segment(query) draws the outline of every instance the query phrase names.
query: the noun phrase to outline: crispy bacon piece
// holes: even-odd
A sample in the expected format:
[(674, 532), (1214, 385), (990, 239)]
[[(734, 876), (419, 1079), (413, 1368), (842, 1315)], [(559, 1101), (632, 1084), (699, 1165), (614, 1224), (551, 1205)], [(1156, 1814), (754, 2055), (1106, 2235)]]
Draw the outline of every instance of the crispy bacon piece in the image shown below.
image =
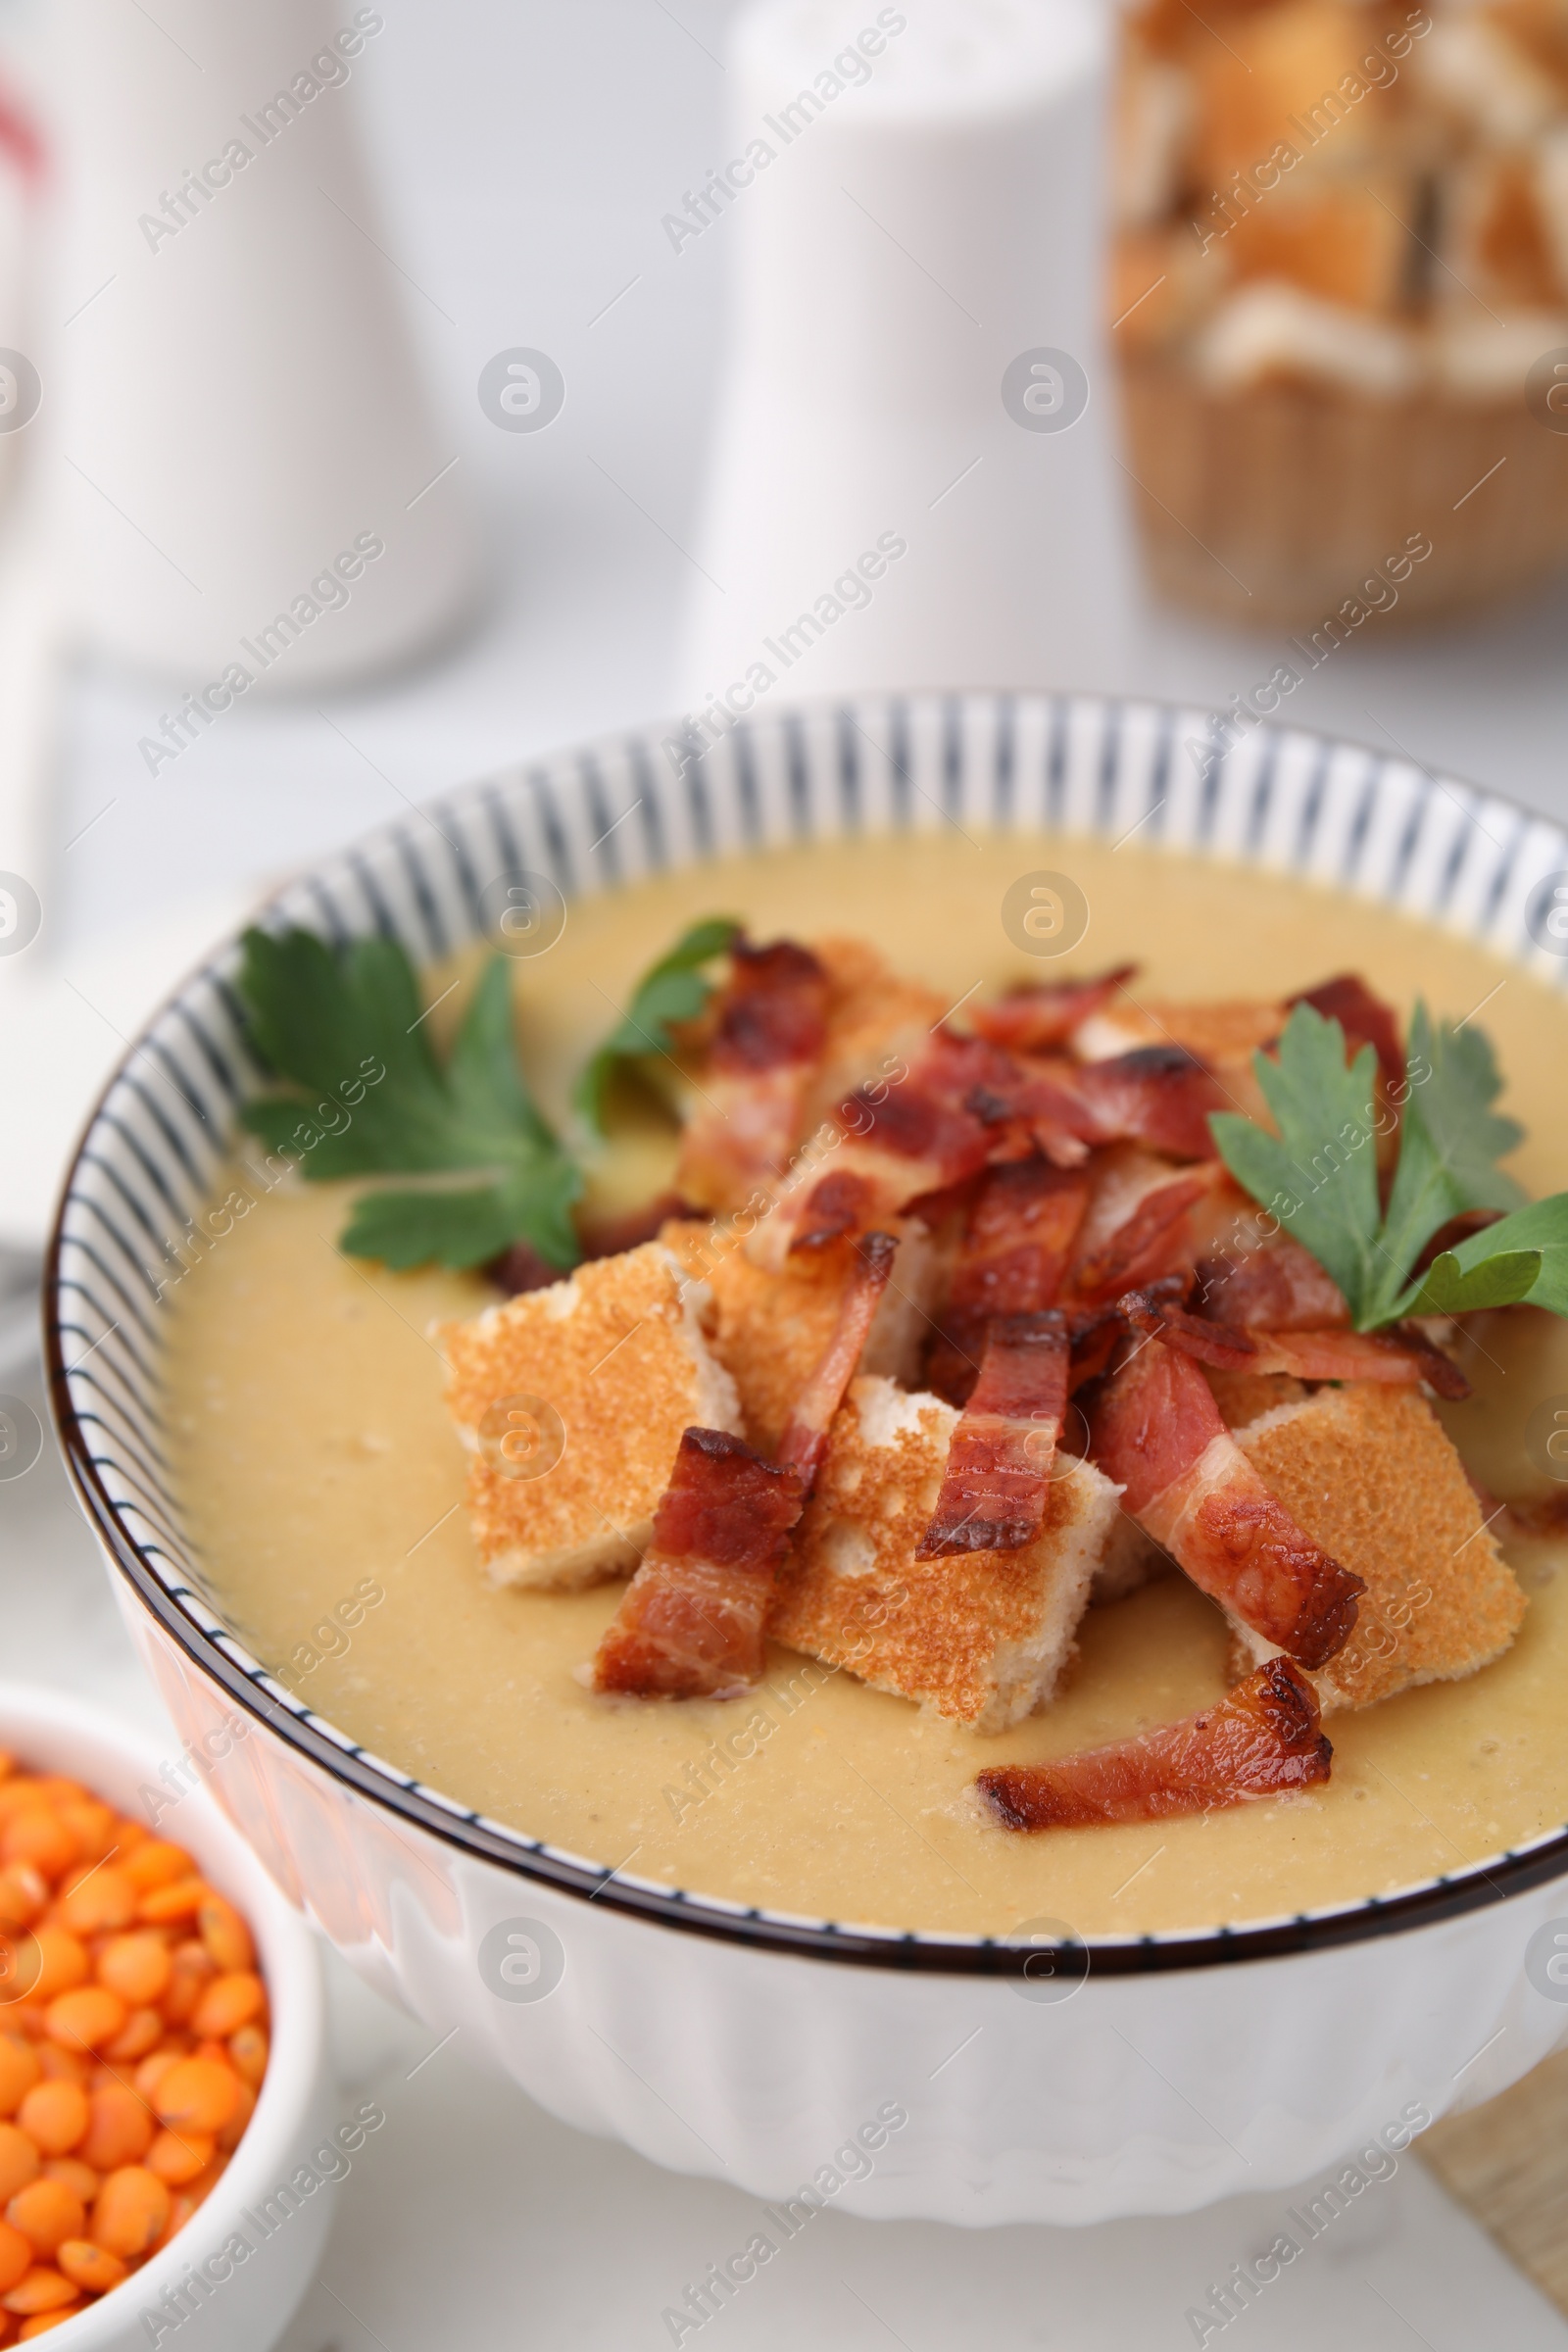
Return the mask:
[(995, 1166), (986, 1172), (971, 1206), (950, 1284), (940, 1328), (927, 1358), (926, 1377), (940, 1393), (960, 1405), (967, 1398), (984, 1349), (986, 1326), (994, 1316), (1036, 1312), (1055, 1305), (1072, 1247), (1089, 1199), (1090, 1178), (1036, 1157)]
[(953, 1436), (938, 1502), (915, 1556), (928, 1559), (977, 1550), (1014, 1550), (1030, 1544), (1040, 1533), (1055, 1450), (1066, 1409), (1069, 1348), (1065, 1318), (1056, 1310), (998, 1318), (991, 1324), (978, 1381)]
[(1125, 1292), (1191, 1263), (1191, 1213), (1221, 1179), (1219, 1162), (1178, 1171), (1131, 1147), (1122, 1147), (1094, 1169), (1095, 1184), (1063, 1289), (1063, 1301), (1077, 1305), (1108, 1303)]
[(797, 1470), (808, 1494), (826, 1449), (828, 1431), (863, 1350), (878, 1306), (888, 1285), (899, 1243), (886, 1232), (872, 1232), (855, 1246), (854, 1260), (841, 1301), (833, 1337), (792, 1409), (779, 1443), (778, 1463)]
[(1147, 1821), (1216, 1808), (1320, 1785), (1330, 1778), (1332, 1746), (1321, 1731), (1317, 1693), (1288, 1658), (1271, 1658), (1217, 1704), (1184, 1720), (1109, 1745), (1035, 1765), (990, 1768), (979, 1775), (977, 1786), (993, 1813), (1006, 1829), (1023, 1830)]
[(1218, 1156), (1208, 1127), (1209, 1113), (1230, 1107), (1230, 1099), (1207, 1064), (1180, 1045), (1160, 1043), (1081, 1064), (1060, 1056), (1021, 1057), (1010, 1071), (995, 1067), (977, 1082), (968, 1104), (994, 1128), (1020, 1131), (1061, 1166), (1079, 1164), (1089, 1147), (1129, 1140), (1180, 1160), (1211, 1160)]
[(1265, 1329), (1275, 1333), (1348, 1326), (1349, 1319), (1348, 1305), (1326, 1269), (1303, 1246), (1283, 1232), (1200, 1251), (1197, 1267), (1199, 1312), (1233, 1326)]
[(1094, 979), (1065, 979), (1021, 985), (1006, 992), (997, 1004), (975, 1007), (969, 1016), (978, 1035), (996, 1044), (1022, 1052), (1038, 1052), (1065, 1044), (1081, 1023), (1102, 1009), (1119, 989), (1138, 972), (1138, 965), (1129, 962)]
[(856, 1250), (831, 1340), (798, 1400), (784, 1431), (776, 1465), (729, 1434), (692, 1427), (683, 1434), (671, 1479), (656, 1510), (652, 1541), (596, 1653), (593, 1682), (599, 1690), (680, 1697), (729, 1694), (755, 1682), (762, 1670), (764, 1630), (779, 1568), (825, 1451), (827, 1432), (855, 1370), (891, 1271), (897, 1243), (878, 1232), (867, 1237)]
[(685, 1129), (676, 1189), (692, 1201), (720, 1210), (740, 1205), (758, 1189), (777, 1183), (798, 1141), (805, 1093), (825, 1046), (829, 976), (811, 952), (786, 939), (756, 949), (741, 939), (731, 949), (731, 976), (715, 1001), (716, 1018), (698, 1108)]
[(757, 1681), (763, 1664), (763, 1630), (779, 1568), (805, 1500), (805, 1484), (796, 1468), (767, 1463), (738, 1437), (690, 1427), (681, 1439), (671, 1478), (655, 1513), (652, 1542), (599, 1647), (594, 1666), (594, 1686), (600, 1690), (681, 1697), (722, 1694)]
[(1129, 1139), (1176, 1158), (1202, 1161), (1218, 1157), (1208, 1125), (1209, 1114), (1230, 1107), (1229, 1099), (1208, 1065), (1180, 1045), (1156, 1044), (1081, 1066), (1076, 1076), (1079, 1090), (1100, 1123), (1102, 1140)]
[(944, 1192), (980, 1172), (992, 1153), (987, 1126), (961, 1103), (973, 1058), (966, 1049), (991, 1052), (977, 1042), (939, 1036), (903, 1080), (859, 1088), (838, 1105), (834, 1120), (843, 1137), (827, 1174), (805, 1177), (781, 1203), (778, 1220), (791, 1251), (817, 1250), (839, 1238), (883, 1224), (919, 1197)]
[(1394, 1010), (1373, 994), (1358, 974), (1342, 974), (1287, 1000), (1290, 1006), (1305, 1002), (1326, 1018), (1339, 1019), (1351, 1052), (1368, 1043), (1373, 1046), (1384, 1082), (1391, 1088), (1399, 1084), (1406, 1076), (1406, 1056)]
[(1109, 1382), (1098, 1401), (1092, 1431), (1093, 1459), (1124, 1488), (1123, 1507), (1175, 1558), (1196, 1585), (1305, 1667), (1320, 1667), (1344, 1645), (1356, 1620), (1356, 1598), (1365, 1584), (1325, 1553), (1295, 1522), (1237, 1445), (1197, 1363), (1158, 1338), (1144, 1340)]
[(1288, 1374), (1304, 1381), (1373, 1381), (1407, 1385), (1423, 1381), (1445, 1397), (1460, 1399), (1470, 1394), (1470, 1384), (1458, 1366), (1409, 1327), (1366, 1335), (1339, 1330), (1277, 1333), (1237, 1328), (1189, 1314), (1175, 1300), (1134, 1291), (1118, 1301), (1120, 1311), (1136, 1330), (1159, 1336), (1166, 1344), (1198, 1361), (1226, 1369), (1243, 1369), (1261, 1376)]

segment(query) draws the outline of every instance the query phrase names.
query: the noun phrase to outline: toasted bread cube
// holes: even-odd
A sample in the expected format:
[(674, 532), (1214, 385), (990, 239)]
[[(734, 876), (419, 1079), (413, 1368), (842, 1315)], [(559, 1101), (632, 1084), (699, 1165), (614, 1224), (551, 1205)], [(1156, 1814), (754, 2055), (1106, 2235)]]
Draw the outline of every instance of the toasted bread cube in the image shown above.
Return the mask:
[(1557, 218), (1553, 212), (1552, 157), (1561, 151), (1544, 145), (1537, 156), (1526, 150), (1477, 155), (1466, 160), (1452, 174), (1446, 259), (1458, 280), (1480, 299), (1508, 314), (1560, 311), (1568, 298)]
[[(736, 1382), (746, 1438), (770, 1456), (776, 1449), (791, 1410), (833, 1336), (845, 1279), (841, 1261), (772, 1271), (752, 1263), (732, 1229), (674, 1221), (662, 1229), (661, 1240), (689, 1275), (707, 1284), (712, 1295), (710, 1345), (715, 1358)], [(861, 1368), (914, 1385), (940, 1273), (934, 1243), (917, 1228), (904, 1237), (861, 1356)]]
[(1196, 179), (1223, 192), (1237, 171), (1250, 177), (1271, 157), (1284, 165), (1284, 150), (1348, 169), (1386, 137), (1396, 97), (1389, 88), (1376, 89), (1358, 69), (1375, 45), (1363, 11), (1328, 0), (1292, 0), (1290, 4), (1258, 12), (1231, 41), (1200, 41), (1191, 54), (1197, 96), (1193, 150)]
[(1128, 1515), (1119, 1511), (1092, 1580), (1090, 1606), (1108, 1606), (1131, 1595), (1149, 1584), (1174, 1571), (1175, 1563), (1161, 1545)]
[[(1312, 1677), (1324, 1711), (1368, 1704), (1424, 1682), (1464, 1678), (1495, 1658), (1510, 1644), (1523, 1617), (1526, 1598), (1488, 1528), (1456, 1452), (1429, 1403), (1413, 1389), (1354, 1382), (1278, 1408), (1237, 1434), (1237, 1442), (1303, 1531), (1367, 1585), (1349, 1642), (1342, 1652)], [(1272, 1645), (1237, 1625), (1237, 1660), (1246, 1672), (1272, 1652)]]
[[(682, 1433), (690, 1424), (739, 1434), (742, 1416), (734, 1382), (710, 1351), (702, 1324), (711, 1297), (658, 1242), (579, 1267), (569, 1279), (492, 1307), (471, 1321), (439, 1326), (436, 1334), (448, 1363), (446, 1403), (470, 1457), (466, 1497), (479, 1558), (493, 1583), (565, 1591), (632, 1571), (649, 1540), (655, 1506), (664, 1489)], [(515, 1435), (509, 1433), (508, 1410), (515, 1403)]]
[(1392, 317), (1404, 301), (1418, 206), (1416, 189), (1387, 172), (1367, 184), (1322, 183), (1298, 190), (1283, 189), (1239, 220), (1225, 239), (1234, 272), (1239, 280), (1276, 279), (1348, 309)]
[(1049, 1494), (1044, 1531), (1033, 1544), (1014, 1552), (984, 1551), (922, 1561), (914, 1555), (937, 1499), (957, 1412), (934, 1394), (903, 1391), (884, 1377), (860, 1376), (835, 1421), (825, 1461), (785, 1570), (769, 1631), (776, 1639), (976, 1732), (1001, 1732), (1051, 1698), (1074, 1650), (1073, 1636), (1118, 1511), (1118, 1489), (1092, 1465), (1064, 1463)]
[(892, 1075), (886, 1065), (915, 1054), (949, 1007), (950, 1001), (924, 984), (893, 970), (877, 949), (861, 939), (831, 936), (811, 941), (811, 950), (828, 972), (830, 986), (823, 1055), (805, 1102), (802, 1135), (807, 1138), (857, 1086)]

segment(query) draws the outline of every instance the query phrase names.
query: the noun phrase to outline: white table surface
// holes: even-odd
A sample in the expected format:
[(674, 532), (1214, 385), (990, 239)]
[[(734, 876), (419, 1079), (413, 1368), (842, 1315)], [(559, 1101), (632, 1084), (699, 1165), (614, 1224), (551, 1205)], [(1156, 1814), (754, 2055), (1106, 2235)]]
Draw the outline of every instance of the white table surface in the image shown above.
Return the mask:
[[(721, 330), (723, 231), (671, 254), (659, 216), (718, 158), (722, 1), (385, 0), (389, 27), (359, 74), (415, 318), (471, 497), (485, 518), (493, 584), (485, 620), (443, 660), (371, 692), (236, 712), (155, 782), (135, 749), (168, 694), (73, 664), (61, 706), (58, 771), (42, 831), (55, 971), (120, 967), (150, 987), (245, 895), (424, 796), (538, 750), (643, 718), (671, 700), (676, 624)], [(321, 2278), (285, 2339), (288, 2352), (488, 2352), (501, 2345), (651, 2347), (671, 2340), (661, 2314), (687, 2278), (744, 2239), (750, 2201), (722, 2186), (678, 2180), (553, 2123), (509, 2086), (469, 2072), (456, 2044), (423, 2066), (431, 2036), (337, 1976), (339, 2065), (385, 2100), (390, 2126), (346, 2184)], [(1246, 2201), (1180, 2222), (971, 2233), (825, 2215), (712, 2328), (735, 2346), (991, 2344), (1102, 2352), (1193, 2342), (1184, 2310), (1247, 2247), (1282, 2198)], [(1294, 697), (1292, 716), (1364, 737), (1568, 815), (1568, 587), (1524, 613), (1437, 639), (1353, 643)], [(1257, 2346), (1568, 2347), (1566, 2328), (1414, 2163), (1409, 2162), (1239, 2325)], [(5, 1666), (154, 1721), (159, 1707), (132, 1657), (53, 1449), (26, 1478), (0, 1487), (0, 1650)], [(1270, 641), (1147, 613), (1110, 615), (1092, 674), (1044, 681), (1219, 701), (1269, 668)], [(548, 349), (566, 371), (571, 398), (557, 425), (540, 437), (497, 434), (478, 412), (473, 383), (493, 351), (519, 343)], [(4, 1153), (29, 1150), (26, 1120), (11, 1117)], [(1095, 551), (1081, 551), (1086, 597), (1093, 599)], [(60, 289), (61, 318), (89, 289)]]

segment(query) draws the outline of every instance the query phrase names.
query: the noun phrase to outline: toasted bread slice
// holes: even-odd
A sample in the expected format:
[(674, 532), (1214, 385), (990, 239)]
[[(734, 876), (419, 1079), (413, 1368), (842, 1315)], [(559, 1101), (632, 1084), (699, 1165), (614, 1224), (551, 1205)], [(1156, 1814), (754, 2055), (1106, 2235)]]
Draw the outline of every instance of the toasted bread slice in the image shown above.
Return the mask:
[[(581, 1266), (571, 1278), (490, 1308), (472, 1321), (438, 1326), (437, 1337), (449, 1363), (445, 1401), (470, 1458), (466, 1498), (480, 1559), (492, 1582), (563, 1591), (632, 1571), (650, 1537), (654, 1509), (669, 1476), (683, 1430), (693, 1424), (740, 1435), (741, 1413), (735, 1383), (709, 1348), (703, 1325), (711, 1298), (658, 1242)], [(516, 1398), (523, 1443), (510, 1449), (522, 1460), (513, 1468), (506, 1449), (505, 1405)]]
[[(772, 1272), (752, 1262), (732, 1230), (674, 1221), (664, 1227), (660, 1238), (690, 1275), (708, 1284), (714, 1301), (710, 1342), (714, 1355), (736, 1382), (747, 1440), (766, 1454), (775, 1451), (789, 1414), (833, 1336), (843, 1288), (843, 1266), (837, 1261)], [(940, 1272), (932, 1240), (913, 1227), (901, 1242), (893, 1272), (862, 1352), (861, 1368), (914, 1386), (924, 1343), (933, 1327), (930, 1311)]]
[[(1366, 1705), (1415, 1685), (1465, 1677), (1502, 1653), (1516, 1634), (1527, 1602), (1487, 1526), (1457, 1454), (1430, 1405), (1413, 1390), (1358, 1382), (1279, 1407), (1237, 1433), (1238, 1443), (1304, 1532), (1368, 1586), (1349, 1642), (1339, 1655), (1312, 1676), (1324, 1710)], [(1237, 1625), (1233, 1665), (1247, 1671), (1272, 1653), (1272, 1645)]]
[(1119, 1510), (1091, 1582), (1090, 1604), (1097, 1607), (1111, 1605), (1174, 1570), (1175, 1564), (1162, 1546), (1126, 1513)]
[(957, 1411), (933, 1394), (904, 1392), (884, 1377), (860, 1376), (833, 1425), (828, 1453), (781, 1581), (769, 1632), (780, 1642), (858, 1674), (874, 1688), (912, 1699), (970, 1730), (998, 1733), (1052, 1697), (1074, 1648), (1073, 1635), (1115, 1518), (1119, 1490), (1089, 1463), (1078, 1464), (1052, 1484), (1043, 1532), (1032, 1545), (1014, 1552), (982, 1551), (928, 1560), (914, 1556), (938, 1494)]

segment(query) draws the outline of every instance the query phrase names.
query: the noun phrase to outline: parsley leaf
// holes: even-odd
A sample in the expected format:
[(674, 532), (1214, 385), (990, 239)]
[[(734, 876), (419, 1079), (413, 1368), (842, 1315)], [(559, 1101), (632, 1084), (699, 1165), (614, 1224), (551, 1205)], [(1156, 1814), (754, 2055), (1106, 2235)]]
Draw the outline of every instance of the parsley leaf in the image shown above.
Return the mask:
[(1559, 1194), (1522, 1208), (1464, 1240), (1455, 1250), (1439, 1255), (1421, 1282), (1400, 1302), (1401, 1313), (1457, 1312), (1472, 1307), (1528, 1302), (1568, 1317), (1568, 1195)]
[(743, 927), (733, 918), (710, 917), (691, 925), (670, 951), (642, 976), (625, 1015), (585, 1065), (574, 1090), (572, 1102), (592, 1132), (602, 1138), (605, 1100), (612, 1074), (623, 1064), (644, 1055), (669, 1053), (672, 1045), (671, 1024), (692, 1020), (704, 1010), (715, 985), (700, 968), (732, 948)]
[(553, 1265), (569, 1268), (581, 1254), (569, 1211), (583, 1181), (529, 1097), (515, 1058), (509, 961), (495, 956), (481, 974), (445, 1069), (438, 1063), (425, 1029), (415, 968), (399, 943), (379, 936), (355, 941), (339, 953), (302, 929), (276, 935), (247, 931), (238, 984), (254, 1044), (288, 1089), (251, 1102), (240, 1110), (240, 1124), (317, 1182), (371, 1174), (484, 1175), (479, 1188), (375, 1192), (360, 1197), (340, 1242), (345, 1250), (402, 1269), (433, 1260), (456, 1268), (480, 1264), (519, 1238)]
[[(1380, 1210), (1374, 1139), (1389, 1129), (1389, 1111), (1376, 1102), (1376, 1056), (1364, 1047), (1348, 1068), (1342, 1025), (1298, 1004), (1281, 1036), (1277, 1062), (1259, 1053), (1253, 1066), (1280, 1130), (1278, 1138), (1236, 1114), (1215, 1114), (1210, 1125), (1221, 1157), (1234, 1176), (1322, 1262), (1345, 1294), (1356, 1330), (1374, 1330), (1413, 1311), (1452, 1311), (1541, 1295), (1543, 1255), (1531, 1256), (1538, 1230), (1517, 1231), (1519, 1216), (1507, 1216), (1440, 1258), (1421, 1283), (1411, 1283), (1411, 1269), (1431, 1237), (1462, 1210), (1493, 1207), (1532, 1218), (1551, 1202), (1525, 1209), (1522, 1188), (1494, 1163), (1521, 1140), (1521, 1128), (1492, 1108), (1501, 1085), (1491, 1045), (1482, 1032), (1433, 1023), (1423, 1004), (1415, 1008), (1401, 1104), (1399, 1156), (1386, 1215)], [(1560, 1273), (1544, 1278), (1568, 1310), (1567, 1253)], [(1559, 1226), (1548, 1218), (1538, 1232), (1555, 1242)]]
[(1514, 1210), (1526, 1201), (1522, 1187), (1493, 1163), (1523, 1140), (1519, 1124), (1490, 1109), (1502, 1085), (1489, 1039), (1475, 1029), (1434, 1028), (1424, 1004), (1418, 1004), (1412, 1018), (1398, 1163), (1381, 1240), (1385, 1255), (1374, 1294), (1378, 1320), (1394, 1319), (1409, 1269), (1432, 1235), (1461, 1211), (1476, 1208)]
[(1357, 1306), (1372, 1296), (1378, 1277), (1377, 1242), (1380, 1219), (1375, 1148), (1377, 1055), (1365, 1045), (1348, 1066), (1343, 1026), (1303, 1003), (1295, 1005), (1280, 1040), (1277, 1061), (1259, 1051), (1252, 1064), (1280, 1131), (1277, 1137), (1237, 1113), (1215, 1113), (1209, 1124), (1222, 1160), (1239, 1182), (1322, 1262), (1349, 1302), (1358, 1328), (1363, 1328)]

